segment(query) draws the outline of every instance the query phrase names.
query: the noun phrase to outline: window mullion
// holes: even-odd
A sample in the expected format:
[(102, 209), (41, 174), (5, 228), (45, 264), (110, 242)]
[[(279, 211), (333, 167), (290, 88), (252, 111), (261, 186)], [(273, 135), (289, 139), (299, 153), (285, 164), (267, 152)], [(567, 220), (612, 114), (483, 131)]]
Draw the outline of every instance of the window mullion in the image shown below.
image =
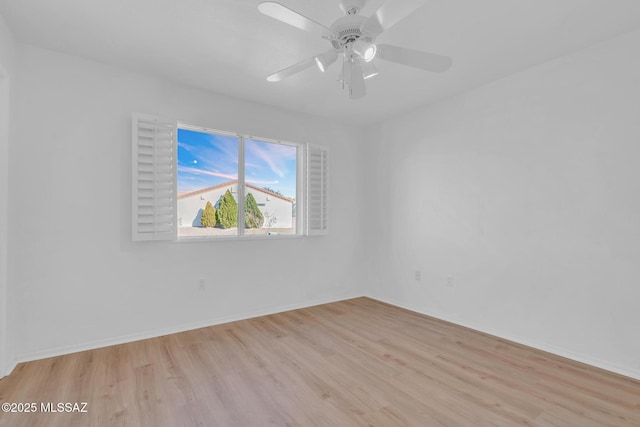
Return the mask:
[(238, 236), (244, 236), (244, 217), (245, 215), (244, 211), (245, 201), (244, 203), (245, 195), (245, 137), (240, 135), (239, 137), (238, 150), (238, 213)]
[(306, 203), (304, 199), (306, 196), (306, 181), (305, 177), (307, 172), (305, 160), (306, 158), (306, 146), (298, 145), (296, 152), (296, 204), (295, 208), (296, 212), (296, 218), (295, 216), (296, 226), (295, 233), (298, 235), (304, 234), (306, 223), (304, 219), (306, 214)]

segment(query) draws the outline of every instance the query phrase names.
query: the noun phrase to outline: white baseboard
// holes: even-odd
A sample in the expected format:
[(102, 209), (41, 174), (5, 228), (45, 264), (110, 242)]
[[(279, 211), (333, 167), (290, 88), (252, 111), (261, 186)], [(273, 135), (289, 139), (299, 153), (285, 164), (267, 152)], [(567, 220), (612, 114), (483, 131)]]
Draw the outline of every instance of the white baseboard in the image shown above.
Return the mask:
[(362, 297), (362, 294), (344, 294), (280, 306), (272, 307), (234, 315), (215, 318), (194, 322), (128, 335), (92, 341), (75, 345), (63, 346), (36, 352), (21, 355), (16, 361), (9, 366), (6, 375), (11, 373), (18, 363), (28, 362), (53, 357), (115, 345), (125, 344), (131, 342), (163, 336), (216, 325), (223, 324), (273, 314), (335, 302), (355, 298)]
[(5, 366), (1, 368), (4, 368), (0, 372), (0, 379), (11, 374), (15, 368), (17, 366), (18, 362), (17, 360), (14, 360), (10, 362)]
[(640, 370), (627, 367), (618, 366), (602, 360), (588, 356), (582, 355), (551, 345), (493, 329), (454, 319), (440, 313), (430, 313), (385, 297), (373, 296), (367, 295), (367, 297), (376, 300), (411, 311), (429, 316), (500, 338), (550, 353), (605, 370), (638, 380), (640, 380)]

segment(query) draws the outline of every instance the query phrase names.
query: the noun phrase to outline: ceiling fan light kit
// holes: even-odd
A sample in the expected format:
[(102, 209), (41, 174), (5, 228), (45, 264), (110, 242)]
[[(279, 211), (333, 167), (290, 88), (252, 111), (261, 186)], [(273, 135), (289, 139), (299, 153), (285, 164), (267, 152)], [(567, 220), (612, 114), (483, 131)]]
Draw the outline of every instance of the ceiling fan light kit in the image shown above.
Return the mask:
[(268, 82), (276, 82), (315, 65), (323, 72), (342, 55), (342, 72), (338, 79), (342, 84), (343, 88), (348, 89), (351, 100), (362, 98), (366, 93), (365, 80), (378, 74), (374, 62), (375, 58), (434, 72), (443, 72), (450, 68), (452, 63), (451, 59), (445, 56), (388, 45), (378, 45), (374, 42), (377, 36), (420, 8), (427, 0), (388, 0), (369, 18), (359, 15), (367, 0), (340, 0), (340, 6), (345, 16), (337, 19), (329, 28), (279, 3), (273, 2), (263, 2), (258, 5), (259, 12), (297, 28), (320, 35), (331, 43), (332, 49), (285, 68), (267, 77)]
[(363, 76), (365, 80), (375, 76), (378, 75), (378, 71), (374, 63), (375, 62), (365, 62), (363, 65)]
[(352, 48), (353, 52), (363, 59), (365, 62), (369, 62), (373, 60), (376, 54), (377, 48), (375, 44), (367, 42), (362, 37), (352, 42)]
[(325, 72), (328, 67), (336, 61), (338, 57), (338, 52), (333, 49), (315, 57), (316, 64), (321, 72)]

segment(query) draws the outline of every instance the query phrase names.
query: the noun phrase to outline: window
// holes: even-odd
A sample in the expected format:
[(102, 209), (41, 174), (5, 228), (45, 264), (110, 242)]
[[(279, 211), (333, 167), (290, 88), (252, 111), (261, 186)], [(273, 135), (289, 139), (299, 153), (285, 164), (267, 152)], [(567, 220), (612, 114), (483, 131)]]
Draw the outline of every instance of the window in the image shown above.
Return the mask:
[(298, 191), (298, 174), (299, 144), (276, 143), (254, 139), (244, 139), (245, 207), (244, 212), (245, 218), (244, 225), (246, 234), (266, 234), (270, 235), (285, 234), (297, 234), (298, 230), (296, 218), (296, 203), (299, 198)]
[(326, 147), (258, 138), (183, 125), (176, 126), (149, 116), (133, 115), (133, 240), (155, 240), (212, 238), (235, 236), (239, 237), (314, 234), (327, 234), (328, 154)]
[[(298, 230), (295, 215), (295, 205), (298, 198), (298, 178), (297, 171), (299, 144), (273, 142), (181, 126), (177, 131), (177, 207), (178, 237), (197, 237), (208, 236), (297, 234)], [(244, 162), (238, 161), (242, 155)], [(243, 185), (244, 191), (239, 190)]]
[(177, 137), (177, 237), (192, 237), (238, 235), (238, 176), (240, 137), (184, 128), (178, 128)]

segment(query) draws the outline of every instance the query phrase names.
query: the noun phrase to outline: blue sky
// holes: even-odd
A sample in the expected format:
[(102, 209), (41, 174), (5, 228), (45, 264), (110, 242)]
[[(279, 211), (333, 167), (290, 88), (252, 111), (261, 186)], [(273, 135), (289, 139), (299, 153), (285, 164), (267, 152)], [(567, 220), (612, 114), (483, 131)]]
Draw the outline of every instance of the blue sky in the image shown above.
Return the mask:
[[(238, 139), (230, 136), (216, 135), (185, 129), (178, 129), (178, 193), (193, 191), (222, 183), (231, 180), (237, 179), (238, 167)], [(257, 140), (245, 139), (245, 182), (258, 187), (266, 187), (278, 191), (287, 197), (296, 198), (296, 147), (287, 145), (270, 143)]]

